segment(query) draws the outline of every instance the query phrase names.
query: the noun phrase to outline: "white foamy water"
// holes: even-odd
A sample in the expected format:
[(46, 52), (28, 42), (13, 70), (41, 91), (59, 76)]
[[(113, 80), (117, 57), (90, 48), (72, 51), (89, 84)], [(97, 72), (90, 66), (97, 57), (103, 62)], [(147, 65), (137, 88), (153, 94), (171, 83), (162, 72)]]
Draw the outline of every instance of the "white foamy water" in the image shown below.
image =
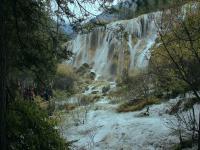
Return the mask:
[[(80, 67), (83, 63), (87, 63), (91, 65), (96, 74), (101, 75), (106, 78), (113, 77), (122, 72), (125, 67), (124, 62), (127, 57), (124, 53), (127, 51), (131, 54), (128, 55), (130, 61), (128, 65), (130, 70), (143, 68), (148, 65), (148, 60), (146, 56), (149, 50), (154, 44), (157, 37), (157, 30), (155, 24), (156, 21), (159, 21), (161, 13), (159, 12), (147, 14), (138, 17), (134, 19), (128, 20), (117, 21), (109, 24), (105, 27), (101, 27), (97, 28), (92, 32), (87, 34), (79, 35), (72, 41), (68, 42), (67, 48), (71, 50), (76, 54), (73, 60), (73, 65), (76, 67)], [(125, 34), (128, 34), (128, 38), (127, 38)]]

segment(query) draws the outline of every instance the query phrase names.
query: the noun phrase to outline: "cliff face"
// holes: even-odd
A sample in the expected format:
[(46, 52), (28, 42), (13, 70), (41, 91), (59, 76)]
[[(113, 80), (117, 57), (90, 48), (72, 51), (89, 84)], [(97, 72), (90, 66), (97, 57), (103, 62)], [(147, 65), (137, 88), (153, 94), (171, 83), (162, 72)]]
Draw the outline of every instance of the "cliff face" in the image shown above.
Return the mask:
[(117, 21), (109, 24), (105, 27), (96, 28), (94, 31), (88, 34), (79, 35), (73, 40), (67, 43), (67, 48), (73, 51), (75, 55), (73, 59), (73, 65), (78, 68), (85, 63), (89, 64), (92, 68), (92, 71), (98, 75), (108, 79), (114, 79), (117, 75), (121, 75), (125, 71), (132, 71), (136, 69), (142, 69), (146, 67), (148, 63), (149, 50), (154, 44), (157, 37), (157, 30), (155, 22), (159, 21), (161, 13), (158, 12), (146, 14), (130, 20)]
[[(73, 51), (74, 57), (72, 63), (78, 69), (82, 64), (86, 63), (91, 66), (91, 71), (96, 73), (97, 76), (100, 76), (105, 79), (109, 79), (113, 80), (119, 76), (123, 76), (123, 73), (129, 73), (143, 69), (147, 67), (150, 54), (150, 50), (155, 43), (158, 35), (158, 24), (160, 23), (162, 12), (158, 11), (159, 12), (150, 13), (142, 15), (133, 19), (116, 21), (106, 25), (105, 27), (100, 27), (87, 34), (78, 34), (75, 39), (67, 43), (67, 49)], [(177, 16), (177, 19), (184, 18), (187, 14), (187, 10), (191, 10), (195, 11), (197, 5), (195, 2), (190, 4), (185, 4), (181, 9), (180, 15)]]

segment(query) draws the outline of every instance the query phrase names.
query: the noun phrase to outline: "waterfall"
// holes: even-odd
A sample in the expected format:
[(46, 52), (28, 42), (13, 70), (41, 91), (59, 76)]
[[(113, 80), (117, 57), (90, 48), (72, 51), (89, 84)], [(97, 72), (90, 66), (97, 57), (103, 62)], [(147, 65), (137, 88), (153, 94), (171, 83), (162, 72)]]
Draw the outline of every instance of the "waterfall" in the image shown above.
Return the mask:
[(102, 76), (104, 78), (114, 78), (122, 72), (126, 67), (130, 71), (132, 70), (145, 68), (148, 64), (148, 53), (150, 49), (154, 44), (157, 37), (157, 30), (155, 22), (160, 20), (161, 12), (156, 12), (154, 13), (145, 14), (133, 19), (117, 21), (109, 24), (105, 27), (101, 27), (97, 28), (93, 31), (87, 34), (80, 34), (73, 40), (67, 43), (67, 49), (74, 51), (75, 56), (73, 60), (73, 65), (78, 68), (84, 63), (86, 63), (90, 65), (95, 73)]
[[(124, 70), (130, 73), (141, 69), (145, 69), (148, 65), (148, 61), (150, 57), (150, 50), (155, 43), (157, 38), (158, 32), (157, 24), (159, 24), (161, 20), (162, 12), (159, 11), (157, 12), (145, 14), (133, 19), (116, 21), (106, 25), (105, 27), (101, 27), (97, 28), (93, 31), (87, 34), (80, 34), (73, 40), (68, 42), (67, 45), (68, 50), (73, 50), (74, 56), (72, 64), (77, 68), (86, 63), (92, 67), (91, 71), (95, 72), (98, 77), (100, 76), (106, 79), (115, 79), (119, 75), (123, 75)], [(177, 15), (177, 19), (183, 19), (187, 16), (187, 12), (194, 12), (199, 9), (199, 3), (193, 2), (195, 3), (189, 3), (182, 6), (181, 11), (179, 15)]]

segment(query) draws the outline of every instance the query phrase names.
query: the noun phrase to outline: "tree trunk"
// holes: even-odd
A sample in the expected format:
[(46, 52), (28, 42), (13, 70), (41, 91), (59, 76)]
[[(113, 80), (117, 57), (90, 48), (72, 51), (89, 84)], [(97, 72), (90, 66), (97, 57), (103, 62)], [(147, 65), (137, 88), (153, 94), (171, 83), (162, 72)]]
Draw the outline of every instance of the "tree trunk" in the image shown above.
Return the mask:
[(182, 137), (181, 128), (179, 128), (179, 137), (181, 149), (183, 146), (183, 141)]
[(5, 16), (5, 0), (1, 0), (0, 3), (0, 18), (1, 22), (0, 29), (0, 70), (1, 68), (0, 77), (0, 142), (1, 150), (6, 150), (6, 109), (7, 91), (6, 89), (7, 85), (7, 61), (6, 63), (7, 59), (6, 42), (5, 37), (6, 33)]
[(199, 113), (199, 121), (198, 134), (198, 150), (200, 150), (200, 111)]

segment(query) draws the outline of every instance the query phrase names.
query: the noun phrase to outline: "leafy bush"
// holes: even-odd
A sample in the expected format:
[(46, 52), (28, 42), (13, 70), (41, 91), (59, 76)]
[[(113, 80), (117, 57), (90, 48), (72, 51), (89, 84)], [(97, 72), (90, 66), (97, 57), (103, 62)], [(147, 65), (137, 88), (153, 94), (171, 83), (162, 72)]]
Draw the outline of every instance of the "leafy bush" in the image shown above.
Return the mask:
[(61, 77), (73, 76), (74, 74), (74, 72), (72, 66), (71, 66), (67, 64), (58, 64), (57, 69), (57, 75)]
[(137, 111), (141, 110), (145, 107), (149, 105), (155, 104), (159, 104), (160, 102), (159, 100), (155, 98), (150, 98), (152, 99), (141, 100), (134, 102), (126, 102), (120, 105), (117, 109), (118, 112), (124, 112)]
[(60, 90), (54, 90), (53, 93), (55, 102), (56, 101), (62, 101), (67, 99), (71, 94), (71, 93), (66, 91)]
[(19, 150), (26, 149), (37, 150), (41, 149), (48, 150), (54, 150), (58, 149), (61, 150), (65, 150), (69, 149), (69, 144), (66, 144), (63, 138), (61, 138), (58, 132), (54, 127), (56, 123), (49, 119), (47, 114), (43, 111), (33, 102), (24, 101), (20, 100), (17, 100), (8, 105), (8, 109), (6, 121), (7, 123), (6, 129), (7, 127), (7, 139), (8, 143), (7, 145), (7, 149), (12, 150)]
[(71, 66), (67, 64), (58, 64), (57, 69), (56, 78), (55, 76), (54, 84), (54, 88), (56, 89), (63, 90), (67, 90), (71, 92), (73, 92), (74, 84), (76, 80), (76, 76), (73, 70), (72, 66)]

